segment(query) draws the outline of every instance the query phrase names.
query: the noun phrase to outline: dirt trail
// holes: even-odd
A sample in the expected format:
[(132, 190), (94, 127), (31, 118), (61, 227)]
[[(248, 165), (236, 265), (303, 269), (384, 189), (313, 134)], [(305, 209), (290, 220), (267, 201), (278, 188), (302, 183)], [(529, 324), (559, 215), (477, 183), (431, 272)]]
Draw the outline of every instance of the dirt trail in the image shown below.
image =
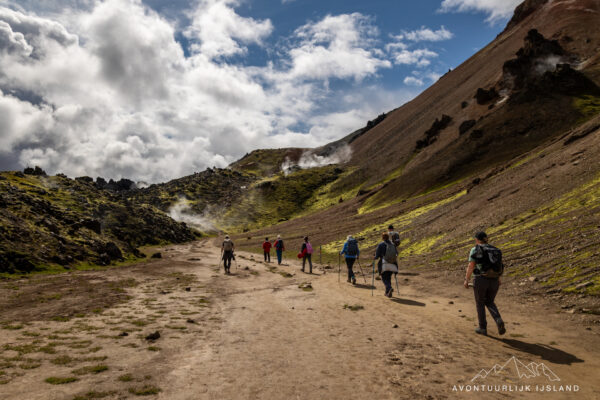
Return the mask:
[[(259, 256), (241, 252), (230, 276), (223, 276), (216, 266), (218, 250), (208, 241), (164, 248), (163, 259), (131, 267), (70, 274), (69, 279), (96, 287), (96, 297), (104, 299), (103, 309), (90, 309), (88, 303), (77, 300), (77, 292), (58, 298), (50, 288), (60, 288), (66, 277), (35, 278), (34, 282), (1, 284), (0, 320), (4, 321), (0, 339), (0, 399), (123, 399), (146, 395), (161, 399), (378, 399), (455, 398), (468, 397), (468, 385), (509, 385), (506, 391), (486, 393), (486, 398), (526, 397), (531, 398), (600, 398), (600, 340), (596, 332), (573, 326), (541, 304), (519, 304), (499, 294), (498, 302), (509, 332), (501, 340), (492, 327), (488, 338), (474, 336), (475, 312), (471, 291), (450, 284), (432, 289), (441, 282), (430, 275), (404, 271), (399, 275), (400, 291), (392, 301), (382, 296), (381, 282), (376, 281), (375, 296), (371, 296), (370, 281), (365, 284), (361, 275), (357, 287), (338, 281), (337, 271), (317, 269), (314, 275), (303, 274), (296, 263), (279, 267), (263, 263)], [(504, 364), (514, 356), (518, 361), (510, 361), (498, 375), (471, 381), (482, 369)], [(55, 385), (44, 382), (47, 377), (78, 378), (73, 382)], [(128, 295), (109, 304), (106, 299), (116, 292)], [(144, 336), (159, 330), (161, 337), (152, 343)], [(528, 378), (517, 376), (535, 370), (541, 376)], [(531, 393), (516, 393), (523, 385), (530, 385)], [(298, 285), (310, 282), (313, 289), (301, 289)], [(363, 307), (355, 312), (344, 305)]]

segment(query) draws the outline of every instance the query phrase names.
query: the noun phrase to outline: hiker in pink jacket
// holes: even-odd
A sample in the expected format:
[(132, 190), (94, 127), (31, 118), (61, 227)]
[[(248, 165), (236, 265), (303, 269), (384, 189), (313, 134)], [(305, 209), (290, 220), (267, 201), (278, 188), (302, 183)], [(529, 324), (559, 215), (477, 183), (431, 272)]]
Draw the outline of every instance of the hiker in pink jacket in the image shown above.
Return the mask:
[(313, 248), (309, 241), (309, 239), (307, 235), (305, 238), (304, 236), (304, 242), (302, 245), (301, 252), (303, 255), (302, 272), (305, 272), (305, 264), (308, 259), (309, 267), (309, 274), (312, 274), (312, 259)]

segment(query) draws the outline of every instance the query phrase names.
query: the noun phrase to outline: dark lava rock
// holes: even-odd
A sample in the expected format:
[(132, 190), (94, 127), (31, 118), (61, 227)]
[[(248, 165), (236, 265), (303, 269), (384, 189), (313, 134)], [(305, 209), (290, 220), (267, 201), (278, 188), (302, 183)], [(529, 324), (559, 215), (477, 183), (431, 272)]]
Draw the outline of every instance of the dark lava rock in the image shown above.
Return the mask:
[(159, 259), (162, 258), (162, 254), (159, 252), (157, 252), (153, 254), (152, 253), (151, 258), (155, 259)]
[(126, 332), (122, 332), (117, 336), (124, 337), (128, 336), (130, 335)]
[(46, 172), (38, 166), (33, 167), (35, 168), (28, 167), (24, 169), (23, 173), (27, 175), (42, 176), (47, 176)]
[(191, 288), (190, 287), (186, 287), (185, 290), (185, 291), (190, 292), (191, 290)]
[(93, 178), (92, 178), (88, 176), (82, 176), (80, 177), (76, 177), (75, 180), (79, 182), (88, 183), (93, 183)]
[(499, 96), (495, 88), (486, 89), (480, 88), (478, 88), (476, 93), (474, 97), (479, 105), (483, 105), (488, 103), (494, 100), (499, 97)]
[(430, 145), (436, 141), (438, 136), (440, 132), (448, 126), (452, 120), (450, 116), (443, 114), (441, 118), (435, 120), (430, 128), (426, 131), (423, 139), (417, 141), (416, 146), (417, 150), (424, 148)]
[(461, 123), (459, 127), (459, 134), (462, 135), (468, 131), (475, 126), (476, 122), (475, 120), (466, 120)]
[(468, 102), (467, 101), (463, 101), (461, 104), (461, 108), (463, 109), (467, 107), (468, 106)]
[(188, 318), (186, 322), (189, 323), (193, 324), (196, 322), (192, 319), (190, 319)]
[(149, 334), (144, 338), (148, 341), (153, 341), (158, 340), (161, 336), (158, 330), (153, 333)]
[(475, 138), (474, 139), (483, 137), (483, 131), (478, 129), (477, 130), (473, 130), (470, 135), (471, 138)]

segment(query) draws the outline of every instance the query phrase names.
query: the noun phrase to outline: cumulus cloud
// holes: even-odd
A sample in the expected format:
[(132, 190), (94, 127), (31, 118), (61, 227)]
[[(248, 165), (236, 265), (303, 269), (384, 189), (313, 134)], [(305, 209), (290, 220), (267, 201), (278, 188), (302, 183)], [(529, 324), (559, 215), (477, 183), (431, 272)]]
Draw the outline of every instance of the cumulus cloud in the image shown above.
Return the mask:
[[(385, 48), (392, 58), (395, 64), (402, 65), (414, 65), (420, 67), (425, 67), (431, 64), (432, 59), (438, 57), (438, 53), (425, 47), (419, 48), (414, 48), (415, 44), (419, 42), (437, 42), (452, 39), (453, 33), (448, 30), (443, 26), (436, 30), (422, 26), (420, 29), (411, 31), (404, 31), (400, 34), (396, 35), (391, 35), (391, 41), (386, 44)], [(413, 84), (417, 82), (412, 81)]]
[(433, 30), (424, 26), (423, 25), (420, 29), (411, 31), (405, 31), (402, 36), (408, 40), (416, 42), (423, 41), (428, 41), (435, 42), (439, 41), (448, 40), (453, 37), (453, 33), (448, 30), (443, 26), (436, 30)]
[(488, 15), (486, 21), (493, 23), (511, 16), (516, 6), (520, 4), (523, 0), (443, 0), (440, 7), (440, 12), (482, 12)]
[(304, 25), (295, 31), (295, 38), (299, 41), (288, 51), (291, 58), (291, 69), (288, 74), (294, 78), (322, 79), (335, 78), (351, 78), (359, 80), (376, 73), (379, 68), (391, 68), (391, 63), (380, 56), (379, 52), (373, 47), (375, 40), (379, 33), (376, 27), (371, 23), (371, 19), (359, 13), (334, 16), (329, 15), (317, 22)]
[(408, 76), (403, 80), (404, 84), (412, 86), (422, 86), (424, 85), (424, 81), (422, 79), (412, 76)]
[(235, 12), (234, 7), (239, 5), (239, 0), (200, 0), (199, 4), (194, 13), (192, 23), (185, 31), (186, 36), (193, 41), (192, 50), (197, 53), (201, 53), (210, 58), (214, 57), (229, 56), (246, 52), (247, 48), (243, 45), (253, 43), (260, 44), (263, 39), (271, 34), (273, 27), (270, 20), (258, 21), (254, 19), (241, 17)]
[[(261, 45), (273, 29), (271, 21), (243, 17), (236, 13), (237, 0), (202, 0), (194, 5), (187, 30), (179, 27), (138, 0), (70, 0), (63, 15), (58, 1), (43, 2), (23, 1), (20, 6), (0, 7), (0, 156), (3, 168), (39, 165), (51, 173), (64, 172), (72, 176), (89, 175), (157, 182), (188, 174), (212, 166), (223, 167), (256, 147), (318, 146), (338, 138), (363, 125), (366, 120), (411, 98), (415, 93), (408, 91), (388, 92), (377, 86), (369, 87), (367, 79), (392, 66), (389, 54), (380, 48), (377, 29), (371, 19), (361, 14), (330, 15), (299, 27), (281, 46), (274, 59), (261, 66), (247, 66), (235, 59), (249, 51), (250, 45)], [(352, 83), (343, 90), (330, 90), (329, 80), (342, 79)], [(176, 39), (183, 30), (191, 42), (188, 53)]]

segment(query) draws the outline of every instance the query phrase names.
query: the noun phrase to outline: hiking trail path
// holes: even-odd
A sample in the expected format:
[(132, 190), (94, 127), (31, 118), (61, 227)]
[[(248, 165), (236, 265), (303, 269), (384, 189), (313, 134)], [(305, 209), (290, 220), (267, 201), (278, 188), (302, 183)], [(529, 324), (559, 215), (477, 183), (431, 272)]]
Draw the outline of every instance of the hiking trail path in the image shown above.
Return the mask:
[[(391, 300), (384, 297), (381, 281), (375, 281), (375, 293), (372, 297), (370, 274), (364, 281), (357, 264), (357, 286), (347, 283), (343, 264), (340, 284), (336, 266), (332, 269), (315, 268), (313, 275), (301, 273), (298, 260), (284, 260), (284, 266), (262, 262), (262, 255), (238, 252), (229, 277), (217, 268), (219, 250), (212, 239), (162, 248), (162, 259), (101, 271), (83, 271), (65, 275), (32, 278), (17, 291), (0, 282), (0, 320), (7, 324), (23, 323), (23, 328), (0, 330), (0, 363), (6, 364), (0, 379), (8, 378), (0, 387), (0, 399), (85, 399), (99, 393), (109, 399), (137, 398), (146, 390), (152, 399), (427, 399), (464, 398), (481, 394), (460, 391), (460, 385), (487, 384), (536, 385), (578, 385), (578, 392), (483, 392), (484, 398), (600, 398), (600, 339), (596, 333), (570, 324), (543, 304), (517, 301), (503, 296), (502, 286), (496, 301), (507, 325), (507, 334), (501, 338), (488, 317), (488, 338), (475, 335), (476, 314), (472, 290), (463, 289), (460, 282), (444, 282), (430, 272), (400, 271), (398, 278), (400, 289)], [(47, 291), (64, 291), (90, 284), (95, 287), (94, 297), (108, 296), (117, 283), (133, 279), (137, 282), (124, 289), (128, 299), (65, 321), (49, 320), (42, 316), (59, 309), (67, 313), (85, 306), (77, 293), (41, 303), (25, 301), (31, 296)], [(478, 373), (506, 363), (513, 356), (525, 365), (541, 362), (561, 380), (551, 382), (535, 364), (540, 376), (519, 379), (512, 362), (498, 375), (471, 381)], [(78, 381), (51, 386), (45, 378), (75, 376)], [(99, 372), (86, 371), (85, 367), (102, 364), (109, 368)], [(159, 330), (161, 337), (151, 343), (144, 336)], [(366, 258), (360, 261), (365, 274), (372, 268)], [(31, 343), (38, 351), (16, 346)], [(313, 289), (298, 287), (309, 282)], [(344, 305), (363, 307), (355, 311)], [(65, 364), (55, 361), (67, 356)], [(28, 363), (38, 367), (20, 368)], [(15, 291), (21, 295), (11, 301)]]

